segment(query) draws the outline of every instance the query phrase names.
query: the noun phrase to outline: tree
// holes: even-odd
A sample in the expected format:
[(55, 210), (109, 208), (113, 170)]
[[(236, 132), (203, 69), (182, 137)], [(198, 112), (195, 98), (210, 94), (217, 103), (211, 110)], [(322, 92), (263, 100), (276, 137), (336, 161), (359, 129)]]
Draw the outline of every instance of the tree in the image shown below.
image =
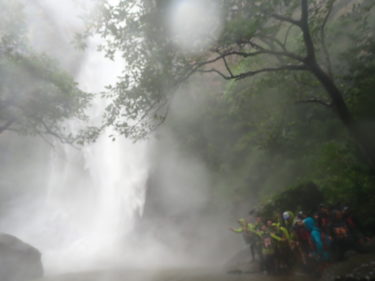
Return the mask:
[(90, 99), (90, 95), (79, 90), (76, 83), (70, 75), (59, 69), (57, 62), (45, 55), (36, 53), (29, 44), (27, 39), (28, 33), (23, 7), (18, 1), (0, 1), (0, 118), (0, 134), (6, 131), (12, 131), (20, 134), (31, 135), (38, 135), (44, 138), (48, 136), (56, 138), (65, 143), (73, 143), (78, 139), (65, 129), (63, 123), (70, 118), (85, 119), (84, 110)]
[[(333, 26), (347, 17), (352, 20), (351, 24), (358, 27), (354, 36), (362, 49), (361, 55), (366, 54), (374, 39), (368, 19), (373, 14), (374, 2), (366, 0), (350, 9), (352, 1), (288, 0), (262, 1), (250, 1), (236, 0), (220, 2), (223, 10), (224, 26), (220, 37), (210, 49), (195, 55), (183, 53), (177, 49), (163, 19), (167, 17), (171, 1), (122, 1), (117, 5), (105, 4), (104, 12), (101, 18), (91, 26), (91, 30), (99, 31), (108, 42), (102, 47), (110, 58), (117, 52), (121, 52), (128, 63), (127, 69), (119, 82), (109, 89), (114, 102), (107, 108), (107, 124), (113, 124), (123, 134), (135, 137), (143, 136), (161, 124), (166, 118), (169, 105), (177, 88), (194, 74), (203, 73), (214, 73), (226, 80), (241, 80), (257, 76), (264, 73), (301, 72), (309, 72), (325, 91), (325, 96), (306, 95), (299, 103), (315, 103), (325, 106), (334, 113), (360, 148), (370, 167), (375, 170), (375, 149), (372, 139), (362, 130), (350, 111), (343, 90), (338, 83), (337, 72), (329, 51), (334, 42), (327, 42), (326, 33), (329, 26)], [(242, 67), (233, 68), (241, 61)], [(258, 57), (265, 58), (259, 61)]]

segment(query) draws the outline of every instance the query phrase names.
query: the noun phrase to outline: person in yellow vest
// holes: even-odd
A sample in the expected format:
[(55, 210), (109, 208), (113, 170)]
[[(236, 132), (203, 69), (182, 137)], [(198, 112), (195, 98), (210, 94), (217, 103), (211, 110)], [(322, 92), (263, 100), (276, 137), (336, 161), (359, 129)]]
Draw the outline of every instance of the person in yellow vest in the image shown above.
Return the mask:
[(262, 228), (263, 223), (262, 219), (260, 215), (256, 213), (254, 213), (255, 219), (254, 223), (250, 223), (248, 224), (248, 228), (251, 234), (251, 241), (250, 246), (253, 257), (253, 261), (255, 261), (255, 256), (257, 255), (259, 259), (259, 262), (263, 262), (262, 261), (261, 240), (259, 236), (259, 231), (261, 231), (261, 226)]
[(252, 260), (253, 261), (257, 260), (256, 259), (256, 254), (257, 252), (260, 257), (260, 255), (258, 252), (258, 238), (256, 234), (256, 230), (257, 228), (256, 224), (249, 223), (245, 218), (238, 219), (238, 224), (239, 222), (240, 226), (236, 228), (230, 228), (233, 232), (240, 233), (242, 233), (244, 239), (247, 245), (249, 243)]
[(276, 269), (275, 252), (276, 242), (274, 233), (269, 224), (264, 224), (266, 225), (262, 225), (261, 230), (257, 231), (257, 235), (259, 236), (261, 243), (261, 252), (262, 254), (261, 267), (265, 272), (269, 274), (273, 274), (276, 273)]
[(291, 249), (292, 240), (292, 236), (286, 227), (279, 223), (272, 223), (270, 227), (271, 227), (272, 231), (272, 237), (275, 241), (275, 255), (276, 271), (279, 273), (286, 273), (291, 271), (293, 263)]
[(231, 227), (230, 230), (232, 230), (234, 232), (238, 233), (242, 233), (247, 231), (247, 223), (246, 219), (242, 218), (241, 218), (237, 220), (240, 226), (236, 228)]

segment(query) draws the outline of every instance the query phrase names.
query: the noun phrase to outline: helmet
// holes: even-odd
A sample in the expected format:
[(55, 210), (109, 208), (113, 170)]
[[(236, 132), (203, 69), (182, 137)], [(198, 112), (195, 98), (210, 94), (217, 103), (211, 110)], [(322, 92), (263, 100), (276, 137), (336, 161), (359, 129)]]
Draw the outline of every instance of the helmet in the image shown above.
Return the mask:
[(286, 212), (283, 212), (282, 216), (284, 220), (289, 220), (287, 219), (291, 218), (291, 214), (287, 211), (284, 211)]
[(301, 217), (302, 219), (305, 215), (303, 211), (299, 211), (297, 214), (297, 217), (301, 219)]

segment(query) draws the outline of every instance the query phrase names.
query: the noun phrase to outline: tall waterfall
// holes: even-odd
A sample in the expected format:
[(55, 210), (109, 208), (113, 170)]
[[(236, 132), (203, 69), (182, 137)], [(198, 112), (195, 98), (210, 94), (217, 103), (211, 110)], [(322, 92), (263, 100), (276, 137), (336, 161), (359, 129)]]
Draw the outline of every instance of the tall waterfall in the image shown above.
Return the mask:
[[(85, 268), (98, 263), (109, 262), (115, 256), (121, 255), (121, 251), (125, 250), (126, 235), (133, 229), (136, 219), (141, 216), (145, 199), (145, 189), (148, 171), (147, 160), (147, 142), (134, 143), (119, 136), (114, 142), (109, 136), (113, 133), (110, 127), (97, 141), (78, 150), (68, 145), (59, 145), (59, 149), (51, 151), (51, 169), (49, 181), (48, 196), (46, 202), (48, 220), (47, 232), (53, 235), (53, 245), (45, 250), (45, 262), (47, 267), (58, 270), (70, 263), (69, 268), (79, 265)], [(99, 63), (101, 54), (89, 49), (87, 59), (79, 75), (78, 80), (85, 90), (100, 91), (107, 79), (117, 75), (112, 64)], [(98, 100), (89, 113), (91, 119), (95, 120), (102, 113), (103, 101)], [(100, 71), (95, 72), (95, 65), (100, 66)]]
[[(145, 197), (145, 188), (147, 176), (146, 154), (145, 144), (133, 144), (124, 140), (113, 142), (104, 136), (96, 143), (85, 147), (79, 152), (70, 147), (63, 147), (57, 152), (52, 152), (51, 159), (51, 170), (48, 196), (45, 202), (45, 210), (40, 215), (45, 218), (41, 240), (37, 243), (44, 254), (45, 266), (53, 271), (62, 271), (66, 268), (80, 270), (96, 267), (100, 264), (112, 262), (112, 258), (118, 258), (126, 249), (126, 237), (132, 230), (136, 220), (142, 213)], [(45, 244), (47, 238), (49, 245)]]
[[(42, 253), (43, 264), (47, 273), (52, 273), (96, 269), (111, 264), (125, 253), (127, 248), (127, 237), (133, 229), (136, 221), (142, 214), (145, 198), (145, 191), (148, 172), (148, 145), (147, 141), (135, 143), (120, 136), (114, 141), (108, 136), (114, 133), (109, 127), (96, 142), (77, 148), (56, 142), (53, 148), (49, 149), (49, 160), (45, 186), (36, 187), (36, 192), (14, 203), (7, 214), (2, 214), (0, 230), (15, 235), (39, 249)], [(104, 58), (102, 53), (97, 53), (95, 41), (80, 57), (85, 56), (84, 61), (79, 63), (79, 67), (75, 67), (76, 77), (80, 88), (91, 93), (98, 93), (104, 90), (105, 86), (114, 82), (123, 67), (121, 60), (114, 62)], [(69, 17), (78, 16), (68, 13), (75, 8), (74, 1), (63, 1), (39, 0), (39, 4), (47, 7), (49, 16), (57, 19), (49, 33), (63, 34), (67, 42), (63, 42), (67, 47), (53, 50), (57, 57), (72, 61), (72, 57), (67, 52), (76, 52), (69, 44), (76, 29), (64, 30), (63, 27), (69, 26)], [(88, 113), (90, 123), (95, 124), (101, 117), (106, 101), (97, 98)], [(37, 43), (46, 41), (58, 45), (49, 38), (36, 38)], [(78, 125), (72, 121), (69, 125), (73, 132)], [(47, 166), (46, 162), (40, 165), (39, 158), (35, 160), (35, 166)], [(46, 36), (43, 28), (39, 36)], [(33, 34), (38, 35), (38, 27)]]

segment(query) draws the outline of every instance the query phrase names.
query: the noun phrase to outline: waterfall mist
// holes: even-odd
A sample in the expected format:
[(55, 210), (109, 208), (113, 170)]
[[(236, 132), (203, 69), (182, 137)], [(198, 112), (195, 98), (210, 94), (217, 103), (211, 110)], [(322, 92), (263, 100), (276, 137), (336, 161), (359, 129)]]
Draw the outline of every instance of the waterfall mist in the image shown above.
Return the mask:
[(168, 15), (167, 24), (170, 36), (176, 45), (182, 52), (188, 53), (198, 53), (209, 48), (217, 39), (220, 34), (222, 26), (222, 15), (218, 4), (216, 1), (206, 0), (175, 0), (171, 2)]
[[(229, 222), (233, 219), (224, 208), (220, 213), (207, 209), (207, 203), (214, 195), (215, 184), (212, 180), (210, 171), (202, 158), (190, 155), (180, 147), (177, 140), (167, 127), (149, 139), (135, 143), (118, 136), (114, 142), (109, 136), (116, 133), (109, 127), (96, 142), (77, 148), (54, 141), (53, 147), (38, 138), (24, 138), (8, 132), (0, 141), (0, 150), (8, 170), (3, 170), (4, 176), (1, 185), (1, 200), (0, 231), (12, 234), (41, 250), (45, 270), (49, 274), (100, 269), (117, 266), (158, 267), (223, 263), (233, 252), (233, 245), (239, 246), (241, 241), (228, 230)], [(35, 49), (57, 59), (62, 67), (73, 75), (82, 90), (96, 94), (92, 106), (88, 109), (89, 125), (99, 124), (106, 102), (99, 95), (106, 85), (114, 83), (124, 67), (124, 63), (119, 57), (114, 61), (107, 60), (96, 49), (101, 40), (94, 36), (87, 42), (88, 48), (82, 52), (72, 46), (73, 34), (82, 30), (83, 24), (79, 17), (95, 7), (95, 1), (85, 0), (69, 0), (57, 2), (52, 0), (24, 1), (31, 41)], [(203, 36), (214, 29), (220, 30), (219, 12), (214, 8), (209, 16), (209, 30), (203, 31)], [(184, 112), (184, 101), (177, 98), (171, 109), (172, 113), (190, 118), (194, 112)], [(85, 124), (73, 120), (66, 125), (74, 133)], [(187, 8), (202, 12), (203, 8), (197, 1), (193, 1), (195, 6)], [(193, 46), (185, 46), (187, 39), (182, 39), (181, 49), (195, 50)], [(177, 25), (172, 36), (179, 36), (181, 29)], [(192, 33), (197, 26), (187, 26)], [(207, 47), (206, 43), (197, 47), (201, 50)], [(199, 36), (194, 39), (195, 44), (201, 40)]]
[[(43, 253), (43, 261), (46, 271), (53, 273), (97, 268), (106, 266), (123, 253), (125, 238), (134, 227), (135, 221), (142, 214), (145, 197), (145, 186), (148, 172), (147, 157), (147, 142), (135, 143), (120, 137), (115, 142), (108, 136), (115, 133), (109, 127), (96, 142), (78, 148), (53, 141), (53, 147), (34, 138), (17, 140), (13, 149), (21, 149), (19, 157), (11, 164), (15, 170), (28, 170), (23, 179), (18, 179), (19, 190), (17, 194), (11, 190), (16, 181), (17, 174), (8, 177), (10, 181), (1, 184), (8, 187), (9, 198), (6, 202), (0, 220), (0, 230), (17, 236), (38, 248)], [(57, 59), (61, 66), (73, 74), (81, 89), (96, 94), (93, 104), (87, 113), (90, 126), (99, 124), (106, 103), (98, 95), (109, 84), (114, 82), (123, 68), (123, 60), (110, 61), (97, 51), (98, 39), (93, 37), (88, 43), (88, 48), (82, 52), (73, 48), (72, 44), (74, 33), (82, 30), (83, 24), (78, 17), (94, 6), (91, 1), (68, 1), (60, 2), (42, 0), (23, 3), (26, 11), (30, 40), (35, 49)], [(2, 143), (1, 151), (12, 150), (6, 143), (21, 137), (8, 133)], [(75, 133), (83, 124), (73, 120), (66, 126)], [(41, 148), (35, 152), (23, 147), (31, 146)], [(27, 153), (31, 154), (31, 159), (25, 163)]]

